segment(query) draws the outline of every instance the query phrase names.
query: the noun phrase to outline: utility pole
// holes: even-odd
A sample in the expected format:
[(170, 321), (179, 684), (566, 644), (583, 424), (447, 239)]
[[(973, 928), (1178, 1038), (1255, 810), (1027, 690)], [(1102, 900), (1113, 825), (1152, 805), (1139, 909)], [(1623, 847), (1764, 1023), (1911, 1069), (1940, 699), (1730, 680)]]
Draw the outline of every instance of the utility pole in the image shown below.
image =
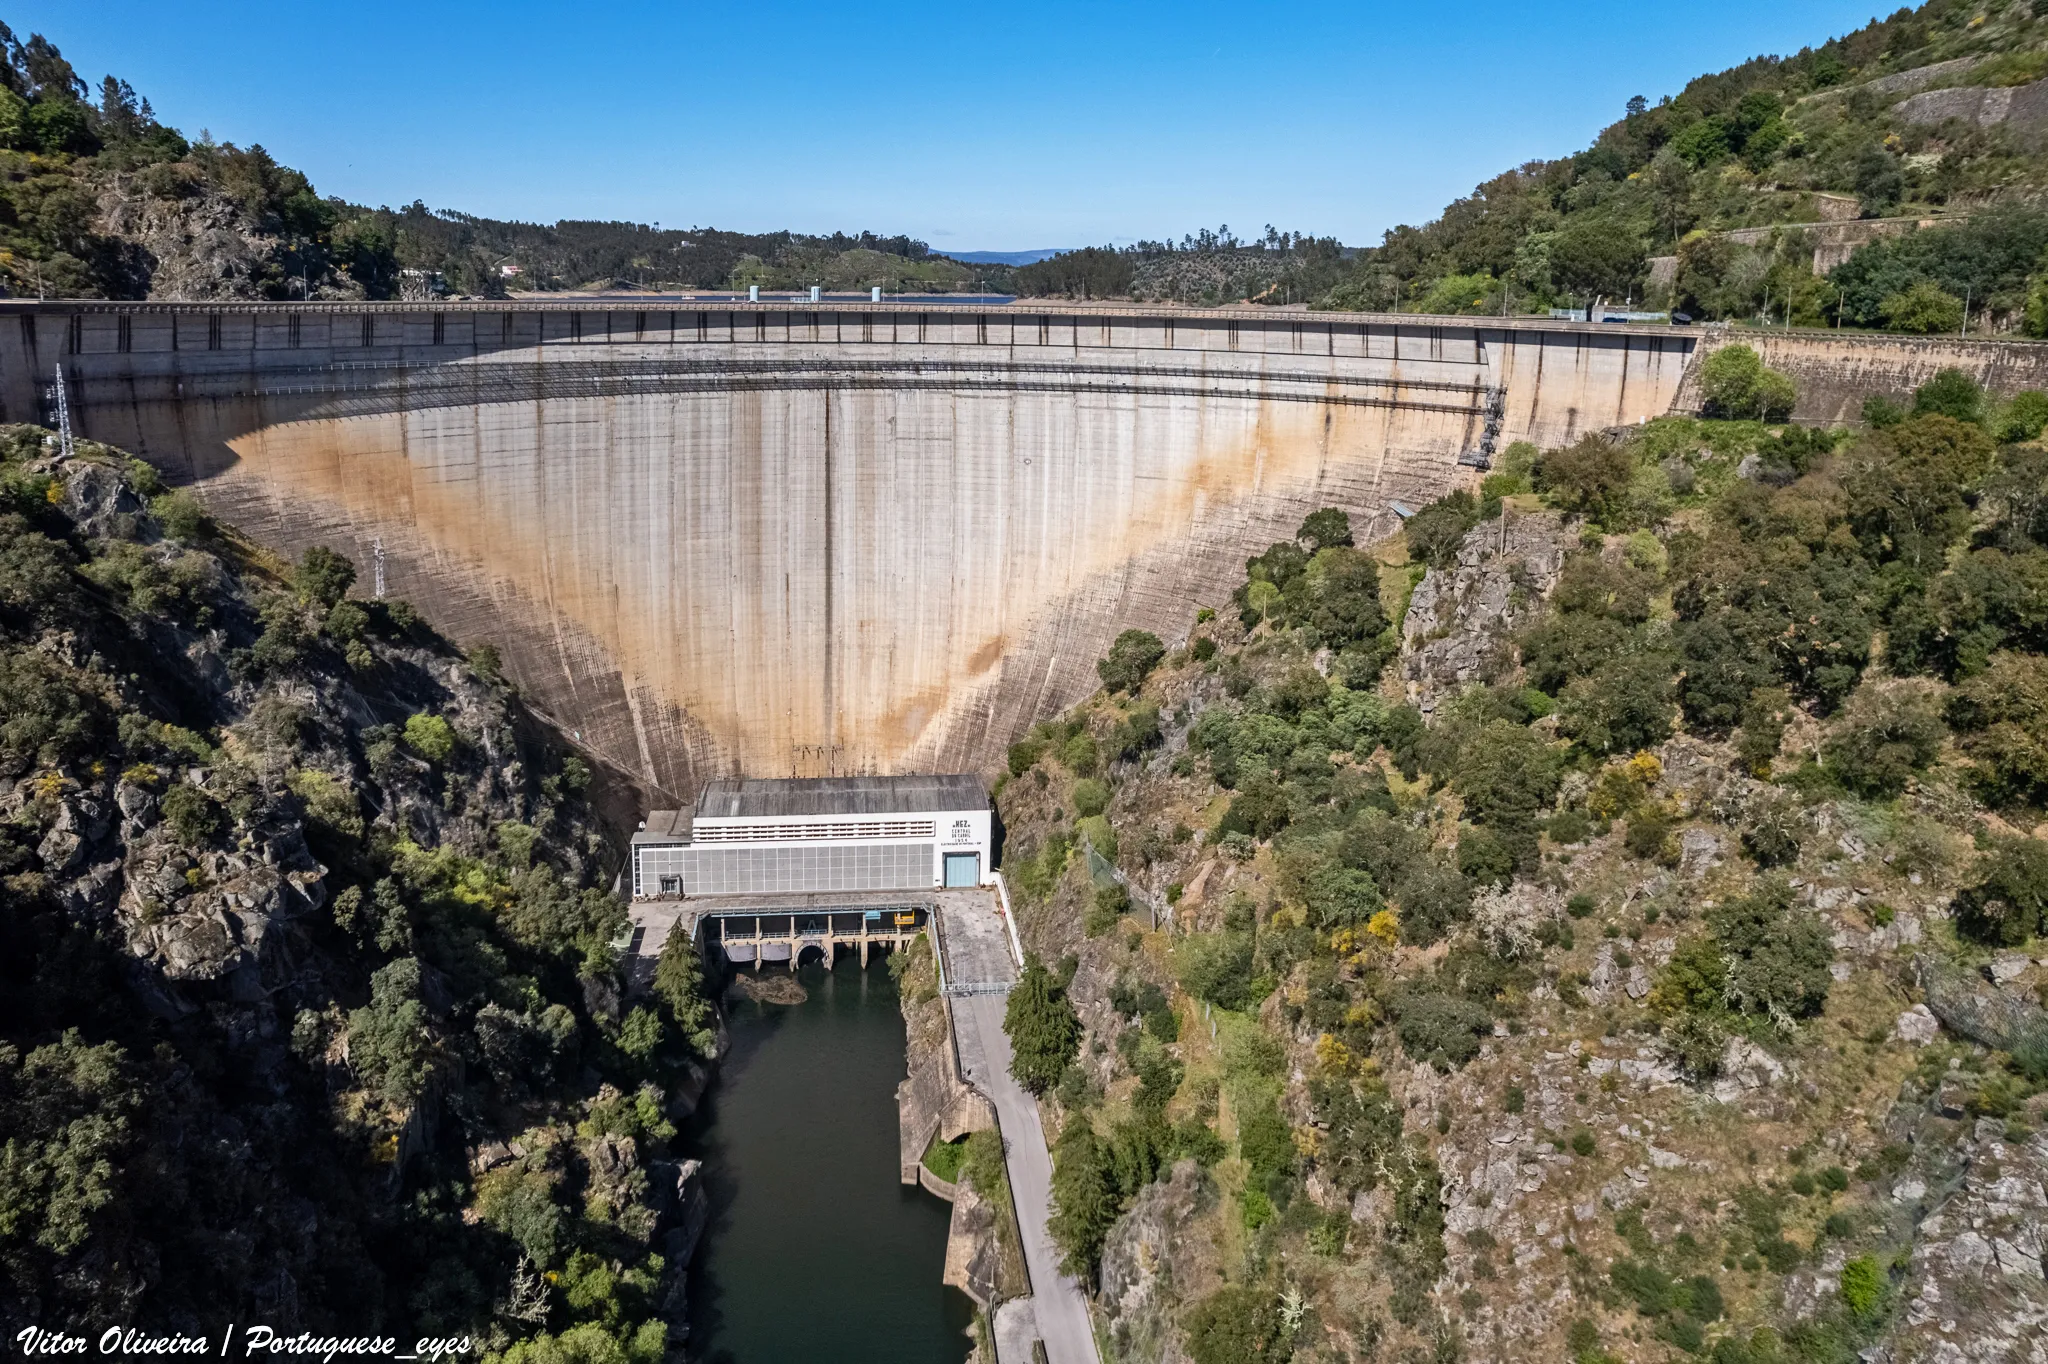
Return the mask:
[(1963, 303), (1962, 325), (1958, 337), (1966, 337), (1967, 333), (1969, 307), (1972, 290), (1970, 286), (1966, 286), (1966, 291)]
[(385, 552), (381, 535), (373, 537), (373, 586), (375, 600), (384, 600), (386, 593)]

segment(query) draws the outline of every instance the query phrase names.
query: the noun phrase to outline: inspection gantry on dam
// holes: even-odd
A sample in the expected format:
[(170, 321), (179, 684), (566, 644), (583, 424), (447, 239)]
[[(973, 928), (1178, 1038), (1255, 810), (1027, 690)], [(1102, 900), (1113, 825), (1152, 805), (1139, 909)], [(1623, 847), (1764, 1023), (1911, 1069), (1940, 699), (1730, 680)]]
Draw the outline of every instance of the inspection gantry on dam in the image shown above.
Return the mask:
[(632, 889), (639, 921), (660, 922), (663, 936), (678, 923), (733, 964), (797, 963), (812, 948), (829, 964), (843, 945), (866, 959), (871, 947), (899, 947), (930, 925), (934, 891), (975, 889), (993, 883), (991, 802), (978, 776), (939, 775), (712, 781), (706, 785), (692, 809), (653, 811), (632, 839)]

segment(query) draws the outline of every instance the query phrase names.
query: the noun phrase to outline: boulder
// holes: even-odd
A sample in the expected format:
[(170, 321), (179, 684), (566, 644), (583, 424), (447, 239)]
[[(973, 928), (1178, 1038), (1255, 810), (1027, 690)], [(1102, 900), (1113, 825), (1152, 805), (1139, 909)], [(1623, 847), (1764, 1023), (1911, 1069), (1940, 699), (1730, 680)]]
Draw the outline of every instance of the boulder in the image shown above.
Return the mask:
[(1940, 1030), (1940, 1022), (1924, 1003), (1917, 1004), (1899, 1015), (1895, 1023), (1894, 1033), (1900, 1040), (1922, 1047), (1935, 1040)]

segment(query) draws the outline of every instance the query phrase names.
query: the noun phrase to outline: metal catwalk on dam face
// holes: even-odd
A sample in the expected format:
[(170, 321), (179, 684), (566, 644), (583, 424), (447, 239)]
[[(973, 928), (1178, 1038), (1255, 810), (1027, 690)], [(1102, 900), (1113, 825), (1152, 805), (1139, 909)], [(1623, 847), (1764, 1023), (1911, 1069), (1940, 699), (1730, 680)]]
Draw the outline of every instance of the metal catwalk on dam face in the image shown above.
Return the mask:
[(987, 768), (1020, 730), (1095, 688), (1093, 664), (1120, 630), (1139, 625), (1172, 640), (1241, 578), (1243, 560), (1327, 504), (1348, 510), (1362, 539), (1393, 527), (1392, 503), (1420, 506), (1476, 475), (1488, 447), (1524, 437), (1551, 444), (1667, 411), (1684, 380), (1698, 338), (1667, 328), (1242, 310), (717, 305), (645, 307), (598, 300), (553, 303), (266, 305), (0, 302), (0, 407), (9, 421), (46, 418), (59, 364), (80, 434), (133, 450), (197, 492), (212, 511), (286, 554), (324, 542), (367, 564), (381, 545), (387, 583), (456, 640), (498, 643), (517, 682), (584, 744), (679, 799), (710, 777)]

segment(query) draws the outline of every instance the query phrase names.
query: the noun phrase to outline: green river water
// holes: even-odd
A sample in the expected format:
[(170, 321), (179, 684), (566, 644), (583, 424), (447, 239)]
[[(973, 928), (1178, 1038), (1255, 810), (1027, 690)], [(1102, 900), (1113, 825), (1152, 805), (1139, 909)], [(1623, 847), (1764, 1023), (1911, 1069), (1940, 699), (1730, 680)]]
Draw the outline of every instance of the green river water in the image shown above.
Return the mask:
[(968, 1352), (972, 1303), (957, 1290), (941, 1284), (949, 1206), (918, 1187), (899, 1184), (895, 1087), (905, 1074), (905, 1030), (884, 958), (865, 971), (844, 960), (832, 971), (813, 965), (796, 973), (809, 998), (794, 1006), (763, 1005), (735, 996), (728, 1005), (732, 1047), (706, 1100), (681, 1136), (684, 1154), (703, 1159), (712, 1217), (690, 1272), (692, 1360), (736, 1364), (960, 1364)]

